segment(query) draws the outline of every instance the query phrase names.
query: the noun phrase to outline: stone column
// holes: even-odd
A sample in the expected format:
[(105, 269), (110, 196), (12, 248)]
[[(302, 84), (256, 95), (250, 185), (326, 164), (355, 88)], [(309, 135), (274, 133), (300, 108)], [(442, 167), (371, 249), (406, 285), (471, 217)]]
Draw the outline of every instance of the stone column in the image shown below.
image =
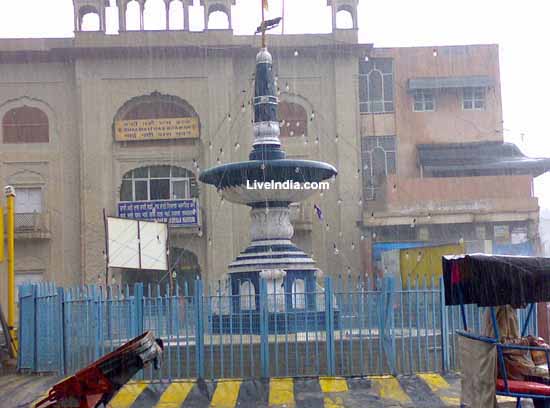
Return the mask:
[(164, 0), (165, 6), (165, 30), (169, 30), (170, 28), (170, 15), (169, 17), (170, 6), (171, 0)]
[(119, 33), (125, 31), (126, 31), (126, 12), (127, 4), (126, 0), (118, 0), (117, 3), (118, 10), (119, 24)]
[(184, 25), (183, 29), (187, 31), (190, 31), (189, 22), (189, 12), (188, 7), (189, 9), (189, 4), (185, 1), (183, 1), (183, 21)]
[(145, 0), (138, 0), (139, 7), (140, 23), (140, 30), (143, 31), (144, 29), (144, 12)]

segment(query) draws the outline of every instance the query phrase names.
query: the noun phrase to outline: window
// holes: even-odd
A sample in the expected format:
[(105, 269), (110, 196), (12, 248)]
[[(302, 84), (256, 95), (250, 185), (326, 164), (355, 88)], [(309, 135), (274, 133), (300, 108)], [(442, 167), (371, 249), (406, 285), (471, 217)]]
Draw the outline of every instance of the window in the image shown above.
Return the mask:
[(198, 186), (194, 174), (190, 171), (186, 169), (172, 166), (153, 166), (149, 167), (144, 167), (133, 170), (124, 175), (120, 192), (120, 201), (174, 200), (194, 197), (198, 197)]
[(375, 200), (378, 192), (388, 174), (396, 174), (396, 140), (395, 136), (381, 136), (377, 137), (362, 137), (362, 152), (363, 174), (364, 191), (366, 200)]
[(42, 188), (16, 188), (15, 207), (15, 226), (16, 230), (28, 230), (36, 227), (38, 222), (37, 218), (42, 211)]
[(435, 109), (435, 104), (434, 95), (432, 90), (416, 89), (414, 95), (414, 100), (413, 109), (415, 112), (434, 111)]
[(250, 280), (244, 280), (240, 285), (239, 298), (240, 296), (240, 310), (256, 310), (255, 295), (255, 290), (254, 286)]
[(49, 143), (49, 123), (47, 115), (41, 110), (34, 107), (24, 106), (9, 110), (4, 116), (2, 121), (3, 133), (3, 143)]
[(483, 87), (467, 87), (463, 89), (463, 110), (484, 110), (486, 102), (486, 89)]
[(359, 68), (359, 84), (360, 112), (365, 113), (375, 113), (394, 112), (393, 95), (393, 63), (391, 59), (370, 59), (367, 61), (360, 61)]
[(292, 307), (295, 309), (305, 309), (305, 281), (302, 279), (295, 279), (292, 285)]
[(307, 112), (302, 106), (296, 103), (292, 103), (283, 101), (279, 103), (280, 133), (280, 137), (307, 136)]
[(42, 213), (42, 188), (19, 188), (16, 190), (15, 207), (15, 214), (25, 214)]

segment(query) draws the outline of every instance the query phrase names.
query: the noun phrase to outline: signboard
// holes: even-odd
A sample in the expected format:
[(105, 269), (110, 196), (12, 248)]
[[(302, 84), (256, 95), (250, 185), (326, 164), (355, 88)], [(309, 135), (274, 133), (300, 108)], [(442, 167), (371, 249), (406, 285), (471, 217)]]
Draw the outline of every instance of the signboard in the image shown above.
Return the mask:
[(160, 270), (167, 270), (167, 245), (168, 231), (167, 224), (163, 223), (144, 221), (140, 221), (110, 217), (107, 217), (108, 253), (108, 267), (115, 267), (135, 269)]
[(171, 225), (188, 226), (200, 226), (200, 221), (198, 199), (192, 198), (193, 199), (171, 200), (143, 201), (131, 202), (120, 202), (118, 205), (118, 217), (138, 220), (147, 220), (167, 223)]
[(494, 228), (494, 241), (497, 243), (509, 243), (510, 241), (510, 229), (508, 225), (495, 225)]
[(524, 244), (522, 243), (528, 242), (528, 228), (526, 227), (515, 227), (512, 229), (511, 236), (511, 244), (515, 245), (520, 244)]
[(198, 117), (184, 117), (180, 118), (143, 119), (135, 120), (121, 120), (115, 121), (115, 141), (134, 141), (157, 140), (182, 139), (193, 139), (199, 137), (199, 124)]

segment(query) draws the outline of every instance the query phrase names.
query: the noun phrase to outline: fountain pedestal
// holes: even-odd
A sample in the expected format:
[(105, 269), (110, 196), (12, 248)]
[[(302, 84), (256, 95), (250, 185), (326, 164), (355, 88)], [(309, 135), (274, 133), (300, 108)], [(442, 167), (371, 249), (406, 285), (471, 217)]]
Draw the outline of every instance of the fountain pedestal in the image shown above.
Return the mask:
[[(213, 333), (259, 333), (260, 311), (268, 310), (268, 333), (304, 331), (324, 327), (324, 310), (325, 304), (323, 288), (317, 286), (316, 281), (320, 274), (312, 258), (292, 243), (293, 229), (290, 219), (289, 203), (300, 202), (317, 191), (305, 189), (306, 183), (319, 182), (333, 178), (338, 172), (329, 164), (315, 161), (286, 159), (286, 153), (281, 149), (279, 124), (277, 116), (278, 99), (276, 95), (272, 69), (272, 57), (264, 47), (256, 56), (256, 68), (254, 106), (254, 144), (248, 161), (227, 164), (208, 169), (199, 175), (199, 180), (215, 186), (227, 201), (251, 206), (251, 243), (229, 266), (229, 304), (226, 312), (213, 315), (211, 322)], [(256, 187), (267, 182), (272, 182), (275, 188), (264, 189)], [(283, 188), (285, 183), (293, 188)]]

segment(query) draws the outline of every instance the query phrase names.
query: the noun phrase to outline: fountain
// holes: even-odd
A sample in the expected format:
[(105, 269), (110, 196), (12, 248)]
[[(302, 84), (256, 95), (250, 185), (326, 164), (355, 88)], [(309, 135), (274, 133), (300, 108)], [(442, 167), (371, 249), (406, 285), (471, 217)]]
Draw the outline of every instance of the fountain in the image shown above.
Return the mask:
[[(248, 161), (231, 163), (204, 170), (199, 177), (199, 181), (215, 186), (226, 201), (251, 206), (251, 243), (229, 266), (229, 276), (231, 300), (230, 310), (213, 317), (212, 326), (215, 332), (236, 332), (235, 327), (248, 332), (257, 332), (261, 298), (259, 294), (262, 278), (267, 288), (266, 306), (269, 316), (269, 332), (285, 327), (287, 331), (301, 331), (305, 327), (313, 328), (324, 324), (324, 304), (320, 305), (315, 294), (319, 272), (313, 259), (291, 242), (294, 231), (290, 219), (290, 203), (303, 201), (317, 191), (303, 188), (305, 182), (319, 182), (329, 179), (337, 174), (336, 168), (326, 163), (306, 160), (286, 159), (286, 153), (281, 149), (280, 132), (277, 110), (278, 103), (272, 69), (272, 57), (265, 46), (265, 42), (256, 57), (255, 93), (253, 101), (254, 111), (254, 143)], [(253, 189), (254, 183), (272, 182), (271, 189)], [(285, 183), (301, 189), (281, 189)], [(265, 39), (265, 25), (263, 34)]]

